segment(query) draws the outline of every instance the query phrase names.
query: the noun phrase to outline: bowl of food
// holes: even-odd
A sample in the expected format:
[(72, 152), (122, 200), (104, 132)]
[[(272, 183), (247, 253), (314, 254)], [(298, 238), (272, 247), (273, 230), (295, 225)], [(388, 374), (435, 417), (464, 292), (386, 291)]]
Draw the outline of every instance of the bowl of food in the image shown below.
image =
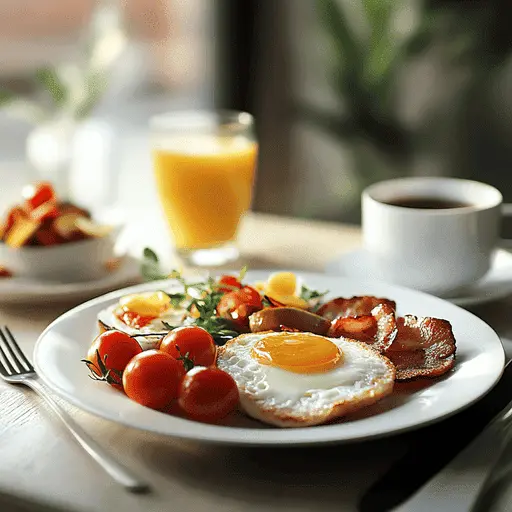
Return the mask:
[(92, 216), (90, 212), (73, 203), (61, 200), (57, 197), (51, 184), (44, 182), (28, 185), (23, 189), (21, 202), (10, 208), (0, 224), (0, 262), (8, 274), (57, 282), (85, 281), (103, 278), (111, 269), (111, 262), (119, 256), (116, 252), (116, 244), (121, 227), (117, 225), (108, 225), (100, 222)]

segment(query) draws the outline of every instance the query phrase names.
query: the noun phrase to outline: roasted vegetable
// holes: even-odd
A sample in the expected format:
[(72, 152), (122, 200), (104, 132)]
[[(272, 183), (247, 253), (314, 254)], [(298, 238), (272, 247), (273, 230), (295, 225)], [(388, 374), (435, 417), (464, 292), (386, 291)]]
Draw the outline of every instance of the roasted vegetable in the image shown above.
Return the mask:
[(26, 218), (19, 218), (5, 236), (5, 243), (9, 246), (15, 248), (21, 247), (27, 244), (40, 226), (41, 222)]

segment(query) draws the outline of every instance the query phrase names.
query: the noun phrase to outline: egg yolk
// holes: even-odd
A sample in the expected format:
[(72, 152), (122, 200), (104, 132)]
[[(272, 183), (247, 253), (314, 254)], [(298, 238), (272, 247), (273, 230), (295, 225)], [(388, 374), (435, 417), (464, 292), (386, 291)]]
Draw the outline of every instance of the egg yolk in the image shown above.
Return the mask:
[(294, 295), (296, 291), (297, 279), (294, 273), (290, 272), (281, 272), (270, 275), (267, 281), (266, 288), (268, 291), (272, 291), (279, 295)]
[(268, 279), (264, 289), (264, 294), (287, 306), (299, 308), (303, 309), (307, 309), (308, 303), (300, 297), (296, 295), (297, 282), (297, 278), (295, 274), (291, 272), (279, 272), (271, 275)]
[(126, 296), (120, 299), (119, 305), (123, 310), (138, 314), (142, 316), (152, 316), (157, 317), (166, 312), (171, 306), (170, 297), (165, 293), (161, 291), (158, 291), (153, 293), (145, 295), (139, 294), (134, 294)]
[(120, 298), (119, 305), (115, 312), (116, 316), (124, 323), (134, 328), (140, 328), (147, 325), (164, 313), (171, 307), (170, 297), (162, 291), (158, 291), (150, 294), (133, 294)]
[(296, 373), (304, 374), (325, 372), (337, 366), (342, 361), (342, 352), (335, 344), (326, 338), (308, 333), (302, 333), (293, 335), (288, 332), (263, 338), (256, 343), (252, 350), (252, 357), (259, 361), (260, 363), (277, 367)]

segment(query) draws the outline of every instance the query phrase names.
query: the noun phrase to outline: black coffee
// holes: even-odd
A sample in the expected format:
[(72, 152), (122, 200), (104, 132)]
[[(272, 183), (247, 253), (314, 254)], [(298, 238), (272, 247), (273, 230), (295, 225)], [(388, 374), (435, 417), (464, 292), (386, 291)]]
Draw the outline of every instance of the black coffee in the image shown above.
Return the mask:
[(467, 207), (471, 204), (458, 201), (437, 198), (429, 197), (398, 197), (398, 198), (383, 202), (390, 205), (398, 206), (407, 208), (428, 209), (449, 209)]

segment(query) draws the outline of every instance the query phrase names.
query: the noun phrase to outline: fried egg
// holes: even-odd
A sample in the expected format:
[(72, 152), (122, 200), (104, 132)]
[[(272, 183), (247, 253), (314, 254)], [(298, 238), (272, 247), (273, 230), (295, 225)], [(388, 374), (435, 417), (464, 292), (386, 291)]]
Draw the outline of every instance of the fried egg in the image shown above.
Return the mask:
[[(163, 323), (164, 322), (173, 326), (182, 325), (186, 311), (181, 308), (174, 308), (168, 295), (162, 291), (146, 292), (124, 296), (118, 302), (103, 310), (97, 315), (100, 330), (117, 329), (123, 331), (131, 335), (136, 334), (150, 334), (166, 332), (168, 330)], [(158, 348), (160, 337), (151, 336), (141, 337), (136, 338), (144, 350)]]
[(334, 339), (309, 333), (295, 332), (244, 333), (218, 349), (217, 366), (231, 375), (239, 388), (241, 406), (248, 415), (267, 423), (283, 427), (301, 427), (321, 424), (374, 403), (392, 392), (395, 378), (395, 366), (385, 357), (380, 355), (363, 343), (344, 338)]
[(270, 275), (265, 283), (261, 283), (261, 289), (264, 294), (286, 306), (304, 309), (308, 309), (308, 303), (300, 297), (301, 282), (295, 274), (291, 272), (277, 272)]

